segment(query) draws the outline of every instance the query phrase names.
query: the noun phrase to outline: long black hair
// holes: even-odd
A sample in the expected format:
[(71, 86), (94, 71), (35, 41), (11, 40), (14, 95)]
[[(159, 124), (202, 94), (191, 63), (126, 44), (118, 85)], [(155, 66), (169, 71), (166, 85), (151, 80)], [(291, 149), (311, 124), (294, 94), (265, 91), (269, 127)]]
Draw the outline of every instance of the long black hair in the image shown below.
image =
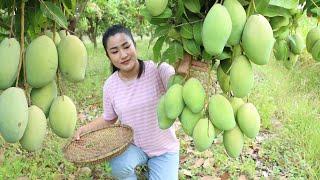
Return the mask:
[[(107, 42), (111, 35), (112, 36), (113, 36), (118, 33), (124, 33), (128, 36), (129, 36), (133, 43), (136, 48), (136, 44), (134, 40), (131, 32), (130, 29), (127, 28), (122, 25), (118, 24), (117, 24), (108, 28), (104, 34), (102, 40), (103, 45), (106, 53), (109, 59), (109, 56), (107, 50)], [(141, 74), (144, 72), (145, 66), (142, 60), (138, 59), (139, 65), (139, 69), (138, 76), (136, 77), (140, 78)], [(118, 68), (111, 63), (112, 72), (114, 73), (115, 72), (119, 70), (119, 68)]]

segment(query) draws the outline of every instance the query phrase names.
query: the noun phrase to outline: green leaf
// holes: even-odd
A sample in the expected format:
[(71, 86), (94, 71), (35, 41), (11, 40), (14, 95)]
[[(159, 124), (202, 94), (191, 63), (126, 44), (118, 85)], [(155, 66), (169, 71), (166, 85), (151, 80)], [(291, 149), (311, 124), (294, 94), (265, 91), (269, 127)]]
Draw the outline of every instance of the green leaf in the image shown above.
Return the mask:
[(258, 13), (262, 12), (268, 7), (270, 0), (254, 0), (256, 10)]
[(207, 61), (214, 59), (213, 58), (213, 56), (208, 53), (203, 49), (202, 54), (202, 59), (206, 60)]
[(190, 11), (194, 13), (200, 13), (200, 8), (201, 8), (199, 0), (184, 0), (184, 4), (186, 8)]
[(156, 42), (154, 46), (153, 45), (153, 50), (154, 58), (156, 61), (160, 60), (161, 56), (161, 52), (164, 42), (166, 38), (166, 36), (161, 36), (163, 37), (159, 37)]
[(63, 4), (69, 9), (74, 11), (75, 9), (76, 4), (76, 0), (62, 0)]
[(269, 4), (268, 9), (267, 7), (264, 11), (260, 12), (263, 15), (269, 17), (282, 16), (291, 17), (290, 11), (287, 9), (281, 7), (270, 5)]
[(158, 26), (155, 30), (154, 37), (158, 37), (163, 36), (167, 34), (168, 34), (168, 33), (171, 28), (171, 26), (167, 24), (163, 26)]
[(146, 9), (148, 8), (143, 8), (142, 10), (141, 8), (141, 12), (140, 10), (142, 17), (143, 15), (145, 19), (146, 17), (147, 21), (149, 21), (150, 22), (152, 18), (152, 17), (148, 10)]
[(183, 0), (178, 0), (177, 5), (177, 12), (176, 10), (175, 16), (176, 18), (180, 18), (184, 12), (185, 11), (184, 6)]
[(67, 19), (64, 15), (60, 8), (54, 4), (50, 2), (39, 1), (41, 2), (40, 8), (43, 14), (50, 19), (51, 19), (56, 22), (59, 26), (64, 28), (67, 29)]
[(198, 22), (193, 25), (193, 38), (194, 38), (196, 43), (199, 45), (203, 44), (202, 43), (202, 30), (203, 22), (201, 21)]
[(184, 53), (182, 45), (177, 41), (172, 41), (174, 42), (171, 42), (169, 47), (163, 54), (163, 60), (168, 60), (169, 63), (172, 64), (179, 60), (183, 58), (183, 53)]
[(185, 51), (194, 56), (199, 56), (201, 52), (200, 50), (200, 46), (196, 44), (194, 40), (192, 39), (193, 40), (182, 38), (183, 47), (185, 50)]
[(270, 5), (281, 7), (287, 9), (292, 9), (297, 8), (298, 4), (299, 4), (299, 0), (271, 0), (270, 3)]
[(193, 29), (191, 25), (184, 19), (183, 20), (183, 25), (181, 26), (180, 33), (182, 37), (188, 39), (192, 39), (193, 37)]

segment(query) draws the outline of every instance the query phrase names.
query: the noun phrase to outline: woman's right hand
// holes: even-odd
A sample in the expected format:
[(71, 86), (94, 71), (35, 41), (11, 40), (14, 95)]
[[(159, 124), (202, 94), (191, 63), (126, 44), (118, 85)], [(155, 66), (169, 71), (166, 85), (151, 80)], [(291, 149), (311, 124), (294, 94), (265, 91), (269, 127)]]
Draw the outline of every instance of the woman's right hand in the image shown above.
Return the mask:
[(80, 140), (80, 136), (84, 133), (83, 130), (83, 126), (79, 127), (81, 128), (78, 128), (74, 135), (74, 139), (76, 140)]

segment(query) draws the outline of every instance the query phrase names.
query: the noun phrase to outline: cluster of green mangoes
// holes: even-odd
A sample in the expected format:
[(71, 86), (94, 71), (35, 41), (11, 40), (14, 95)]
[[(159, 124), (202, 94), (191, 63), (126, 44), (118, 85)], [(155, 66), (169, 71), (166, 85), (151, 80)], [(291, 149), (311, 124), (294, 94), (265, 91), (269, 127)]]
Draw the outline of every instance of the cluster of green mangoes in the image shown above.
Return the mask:
[(315, 27), (308, 32), (306, 39), (306, 47), (308, 52), (312, 54), (313, 59), (319, 62), (320, 60), (320, 29), (317, 25), (317, 27)]
[[(218, 72), (218, 81), (224, 92), (232, 92), (235, 97), (243, 98), (249, 94), (254, 82), (254, 75), (252, 67), (252, 63), (259, 65), (263, 65), (267, 64), (270, 58), (272, 50), (275, 40), (273, 36), (273, 32), (270, 24), (266, 18), (260, 14), (255, 14), (251, 15), (247, 18), (246, 12), (242, 4), (237, 0), (225, 0), (222, 5), (218, 3), (213, 4), (202, 20), (190, 22), (191, 17), (188, 21), (182, 23), (180, 28), (176, 30), (183, 45), (184, 50), (193, 56), (198, 60), (206, 59), (211, 60), (215, 59), (220, 61)], [(151, 15), (156, 16), (160, 16), (165, 10), (168, 2), (165, 0), (158, 1), (150, 0), (146, 2), (146, 6)], [(188, 3), (184, 0), (184, 5), (188, 10), (194, 12), (199, 12), (202, 6), (201, 3), (195, 3), (197, 1), (192, 1), (193, 3)], [(159, 27), (166, 26), (160, 24)]]
[(219, 134), (223, 133), (223, 141), (225, 149), (229, 156), (234, 157), (239, 156), (242, 150), (244, 142), (244, 135), (250, 138), (255, 138), (259, 131), (260, 127), (260, 117), (254, 105), (250, 103), (246, 103), (240, 98), (233, 97), (229, 98), (224, 95), (217, 94), (212, 96), (207, 100), (207, 95), (200, 81), (195, 78), (189, 78), (185, 83), (183, 78), (179, 75), (175, 75), (170, 77), (168, 84), (168, 90), (161, 98), (157, 108), (158, 122), (160, 129), (165, 129), (170, 128), (177, 118), (180, 120), (183, 129), (185, 133), (193, 138), (194, 144), (196, 149), (201, 152), (211, 147), (215, 139)]
[(298, 25), (298, 21), (302, 14), (302, 11), (298, 9), (290, 9), (290, 15), (284, 16), (279, 16), (269, 17), (269, 21), (274, 32), (274, 36), (276, 39), (273, 49), (274, 57), (275, 55), (276, 60), (282, 61), (287, 69), (292, 69), (298, 60), (300, 55), (305, 47), (305, 43), (303, 38), (301, 34), (296, 30)]
[[(16, 81), (19, 69), (20, 57), (20, 44), (15, 38), (7, 38), (2, 41), (0, 45), (0, 90), (3, 90), (0, 96), (0, 133), (6, 142), (11, 143), (20, 142), (22, 148), (31, 151), (40, 149), (46, 134), (47, 124), (47, 117), (50, 128), (60, 137), (65, 138), (72, 136), (75, 128), (77, 116), (76, 107), (71, 99), (64, 95), (58, 96), (56, 80), (56, 74), (59, 68), (64, 78), (73, 82), (77, 82), (84, 79), (87, 62), (87, 51), (82, 41), (75, 36), (71, 35), (67, 35), (60, 38), (58, 33), (56, 33), (54, 42), (52, 38), (52, 32), (50, 37), (50, 33), (46, 32), (48, 35), (42, 35), (33, 40), (28, 46), (25, 53), (25, 58), (26, 82), (32, 87), (31, 92), (18, 87), (12, 87)], [(31, 106), (29, 108), (26, 94), (29, 93), (31, 102)]]
[(290, 70), (291, 69), (292, 69), (298, 60), (300, 55), (305, 47), (305, 43), (304, 40), (300, 34), (301, 33), (295, 33), (297, 34), (290, 35), (285, 39), (277, 39), (277, 40), (274, 46), (274, 55), (276, 59), (276, 60), (283, 61), (286, 68)]

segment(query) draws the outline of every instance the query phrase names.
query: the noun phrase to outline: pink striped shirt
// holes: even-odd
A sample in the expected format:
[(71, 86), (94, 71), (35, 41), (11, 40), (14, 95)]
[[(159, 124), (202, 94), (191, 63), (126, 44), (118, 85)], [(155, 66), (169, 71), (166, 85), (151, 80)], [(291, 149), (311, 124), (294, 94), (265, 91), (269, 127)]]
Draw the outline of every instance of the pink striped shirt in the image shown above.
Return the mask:
[(103, 118), (106, 120), (111, 120), (117, 117), (122, 123), (131, 126), (134, 131), (134, 144), (142, 149), (149, 157), (158, 156), (167, 152), (175, 152), (179, 151), (179, 142), (176, 137), (174, 126), (166, 130), (161, 130), (158, 125), (157, 114), (157, 105), (161, 96), (165, 93), (167, 84), (169, 77), (175, 73), (173, 67), (166, 63), (162, 63), (159, 67), (152, 61), (144, 61), (145, 69), (140, 78), (127, 82), (120, 79), (117, 72), (113, 73), (106, 81), (103, 88)]

